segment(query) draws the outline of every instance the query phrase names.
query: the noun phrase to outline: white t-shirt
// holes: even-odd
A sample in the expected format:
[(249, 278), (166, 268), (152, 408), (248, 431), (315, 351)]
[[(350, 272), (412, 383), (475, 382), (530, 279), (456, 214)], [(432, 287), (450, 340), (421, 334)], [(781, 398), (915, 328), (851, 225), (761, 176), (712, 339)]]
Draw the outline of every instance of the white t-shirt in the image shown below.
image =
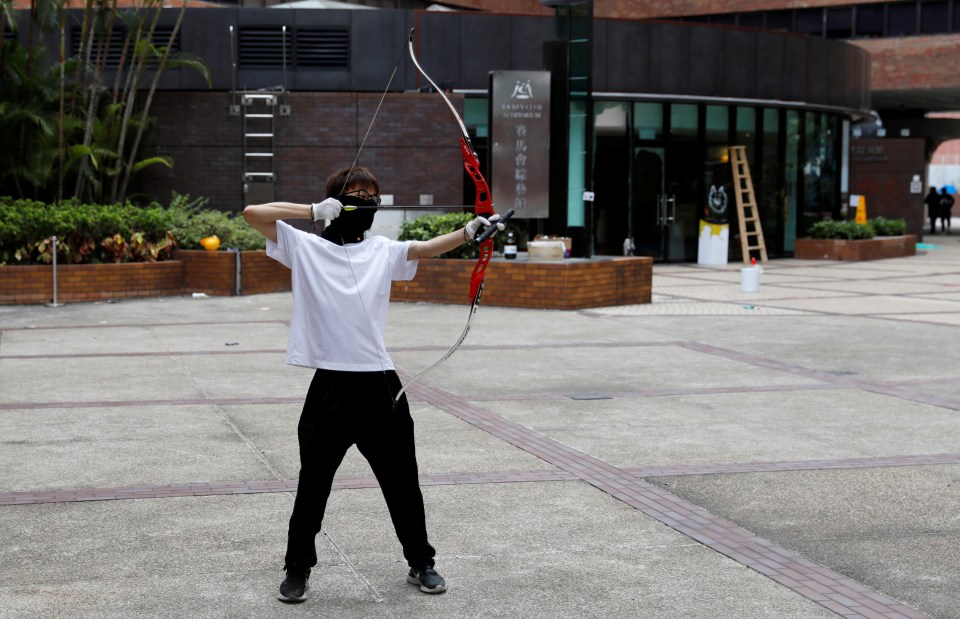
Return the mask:
[(286, 362), (291, 365), (345, 371), (381, 371), (395, 368), (385, 348), (383, 336), (386, 325), (391, 284), (393, 280), (406, 281), (414, 279), (419, 261), (407, 261), (407, 254), (410, 243), (393, 241), (381, 236), (373, 236), (360, 243), (339, 246), (313, 234), (296, 229), (280, 220), (276, 224), (277, 242), (267, 240), (267, 255), (292, 270), (293, 307)]

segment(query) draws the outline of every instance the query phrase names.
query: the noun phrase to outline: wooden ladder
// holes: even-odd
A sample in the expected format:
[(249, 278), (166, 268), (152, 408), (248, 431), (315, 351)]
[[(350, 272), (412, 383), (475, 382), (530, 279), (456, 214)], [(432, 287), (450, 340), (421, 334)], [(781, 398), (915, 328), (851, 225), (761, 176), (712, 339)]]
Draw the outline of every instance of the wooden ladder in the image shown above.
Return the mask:
[(733, 176), (734, 192), (736, 201), (743, 261), (746, 265), (751, 263), (751, 250), (759, 250), (761, 262), (767, 262), (768, 258), (763, 233), (760, 222), (745, 146), (731, 146), (729, 150)]

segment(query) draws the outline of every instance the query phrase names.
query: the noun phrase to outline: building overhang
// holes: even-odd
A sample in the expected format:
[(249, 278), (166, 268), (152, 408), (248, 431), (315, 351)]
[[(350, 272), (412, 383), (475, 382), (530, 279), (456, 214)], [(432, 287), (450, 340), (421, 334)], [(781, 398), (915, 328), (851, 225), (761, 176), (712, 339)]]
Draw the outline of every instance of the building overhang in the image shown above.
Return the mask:
[(893, 111), (902, 110), (915, 110), (929, 112), (949, 112), (960, 111), (960, 86), (943, 88), (906, 88), (894, 90), (871, 90), (871, 103), (876, 109)]

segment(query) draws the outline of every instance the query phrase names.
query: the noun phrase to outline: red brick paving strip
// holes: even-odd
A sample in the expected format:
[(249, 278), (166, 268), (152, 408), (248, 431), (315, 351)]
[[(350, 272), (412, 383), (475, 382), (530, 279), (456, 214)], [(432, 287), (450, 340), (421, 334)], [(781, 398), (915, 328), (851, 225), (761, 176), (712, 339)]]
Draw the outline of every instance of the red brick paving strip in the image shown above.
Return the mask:
[(160, 399), (119, 401), (80, 401), (58, 402), (22, 402), (0, 403), (0, 410), (26, 410), (49, 409), (90, 408), (101, 408), (161, 406), (165, 407), (174, 406), (209, 405), (247, 405), (252, 404), (261, 405), (303, 403), (303, 396), (298, 397), (287, 397), (265, 398), (260, 397), (246, 398), (192, 398), (164, 400)]
[[(187, 484), (152, 486), (0, 492), (0, 505), (76, 502), (95, 500), (117, 500), (146, 498), (289, 492), (296, 491), (297, 479), (214, 483), (202, 482)], [(636, 478), (737, 473), (756, 473), (790, 471), (854, 469), (882, 467), (960, 464), (960, 453), (907, 456), (872, 457), (829, 460), (815, 460), (669, 465), (621, 469)], [(518, 483), (580, 480), (582, 476), (560, 469), (541, 469), (530, 471), (457, 472), (453, 473), (420, 474), (420, 486), (455, 485), (497, 483)], [(334, 489), (353, 489), (374, 488), (379, 486), (375, 478), (364, 476), (345, 476), (334, 479)]]
[(944, 454), (913, 455), (835, 459), (785, 461), (764, 461), (740, 463), (667, 465), (622, 469), (632, 475), (639, 478), (653, 477), (737, 473), (757, 473), (795, 471), (853, 469), (884, 467), (943, 465), (948, 464), (960, 464), (960, 453)]
[(845, 617), (858, 618), (876, 617), (922, 619), (928, 616), (898, 601), (878, 593), (855, 581), (806, 559), (801, 556), (711, 513), (625, 471), (539, 434), (521, 425), (495, 415), (449, 392), (420, 382), (411, 388), (428, 403), (564, 470), (683, 534), (728, 557), (767, 576), (773, 580)]
[[(171, 485), (109, 488), (70, 489), (35, 491), (0, 492), (0, 505), (14, 505), (150, 498), (293, 492), (297, 487), (297, 479), (273, 480), (212, 483), (208, 482)], [(558, 481), (570, 481), (578, 479), (576, 475), (560, 470), (543, 470), (424, 474), (420, 475), (420, 485), (427, 486), (529, 482)], [(379, 487), (375, 477), (363, 476), (335, 477), (333, 489), (361, 489)]]

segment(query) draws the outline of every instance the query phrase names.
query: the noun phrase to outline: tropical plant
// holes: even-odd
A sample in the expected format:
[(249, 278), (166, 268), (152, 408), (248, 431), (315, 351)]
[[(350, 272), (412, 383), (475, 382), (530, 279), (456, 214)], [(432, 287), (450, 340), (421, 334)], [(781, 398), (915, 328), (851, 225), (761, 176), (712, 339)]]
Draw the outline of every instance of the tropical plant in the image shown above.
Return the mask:
[(40, 197), (55, 184), (58, 160), (59, 94), (59, 80), (60, 66), (41, 69), (46, 52), (41, 46), (32, 49), (10, 42), (4, 42), (4, 60), (0, 77), (0, 131), (5, 139), (0, 142), (0, 187), (8, 188), (21, 197)]
[[(131, 9), (118, 9), (117, 0), (84, 0), (78, 52), (71, 58), (66, 57), (67, 0), (32, 0), (30, 17), (31, 26), (26, 46), (16, 41), (4, 42), (0, 48), (0, 128), (5, 136), (17, 136), (0, 147), (0, 192), (56, 202), (70, 195), (91, 202), (124, 202), (132, 176), (149, 165), (173, 166), (171, 158), (161, 155), (142, 158), (139, 152), (143, 137), (154, 122), (149, 112), (160, 77), (166, 69), (184, 67), (198, 71), (211, 84), (210, 72), (200, 58), (173, 51), (187, 4), (182, 4), (172, 29), (161, 37), (157, 28), (163, 6), (162, 0), (147, 0)], [(55, 59), (44, 46), (33, 46), (33, 30), (59, 33), (59, 44)], [(112, 87), (104, 82), (108, 69), (115, 73)], [(117, 60), (116, 66), (108, 65), (108, 59)], [(5, 8), (11, 0), (0, 0)], [(120, 44), (119, 60), (114, 54)]]

